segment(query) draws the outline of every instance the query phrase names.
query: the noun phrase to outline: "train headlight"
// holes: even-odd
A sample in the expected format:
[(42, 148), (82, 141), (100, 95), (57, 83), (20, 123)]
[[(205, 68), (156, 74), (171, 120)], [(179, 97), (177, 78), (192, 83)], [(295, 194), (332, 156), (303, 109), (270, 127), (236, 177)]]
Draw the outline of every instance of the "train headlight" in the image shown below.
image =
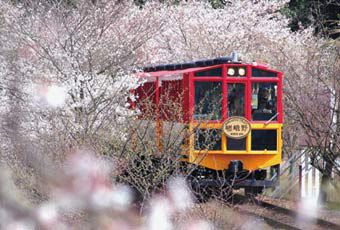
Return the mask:
[(234, 76), (235, 74), (235, 69), (233, 68), (228, 68), (228, 72), (227, 72), (229, 76)]
[(246, 72), (245, 68), (239, 68), (238, 70), (238, 74), (241, 76), (245, 76)]

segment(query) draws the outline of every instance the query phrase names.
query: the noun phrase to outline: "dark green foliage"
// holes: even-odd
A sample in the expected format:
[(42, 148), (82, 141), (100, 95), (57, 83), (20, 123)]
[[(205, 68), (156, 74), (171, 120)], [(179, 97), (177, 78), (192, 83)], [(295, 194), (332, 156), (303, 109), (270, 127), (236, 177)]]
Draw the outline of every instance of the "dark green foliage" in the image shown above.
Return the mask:
[(298, 31), (301, 27), (314, 26), (316, 34), (321, 34), (332, 38), (336, 38), (340, 36), (340, 34), (333, 33), (335, 29), (339, 29), (339, 26), (337, 24), (340, 20), (340, 2), (337, 0), (291, 0), (286, 8), (283, 9), (282, 12), (287, 15), (291, 18), (290, 28), (294, 31)]
[(295, 31), (299, 30), (300, 26), (304, 26), (304, 27), (308, 26), (312, 24), (312, 16), (310, 7), (311, 1), (307, 0), (291, 0), (287, 7), (288, 8), (283, 9), (284, 13), (291, 18), (290, 28), (294, 31)]
[(226, 0), (209, 0), (209, 1), (211, 4), (213, 8), (223, 8), (226, 4)]

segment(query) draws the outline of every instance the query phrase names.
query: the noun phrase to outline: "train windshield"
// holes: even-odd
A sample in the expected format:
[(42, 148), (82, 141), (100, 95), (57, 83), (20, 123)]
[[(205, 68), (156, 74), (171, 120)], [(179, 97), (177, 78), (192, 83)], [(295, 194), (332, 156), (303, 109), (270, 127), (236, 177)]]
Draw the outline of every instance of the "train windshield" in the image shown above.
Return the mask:
[(221, 82), (195, 82), (195, 100), (194, 115), (194, 119), (199, 120), (217, 120), (221, 119), (222, 112), (221, 107), (222, 109), (222, 86)]
[(252, 120), (256, 121), (277, 120), (277, 84), (275, 83), (252, 83), (252, 99), (251, 103), (252, 113)]
[(245, 85), (242, 83), (229, 83), (228, 86), (228, 117), (235, 116), (245, 116)]

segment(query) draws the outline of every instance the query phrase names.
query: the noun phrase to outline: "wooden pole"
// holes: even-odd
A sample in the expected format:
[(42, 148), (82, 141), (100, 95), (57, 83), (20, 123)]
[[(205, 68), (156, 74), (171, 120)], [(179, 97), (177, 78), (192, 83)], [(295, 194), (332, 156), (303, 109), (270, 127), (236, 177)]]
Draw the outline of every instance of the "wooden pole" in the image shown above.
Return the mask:
[(299, 194), (300, 200), (302, 197), (302, 166), (303, 165), (299, 164)]
[(305, 176), (304, 174), (305, 180), (305, 194), (307, 198), (309, 194), (308, 188), (309, 180), (308, 182), (309, 177), (308, 179), (309, 171), (308, 159), (308, 155), (306, 152), (305, 156), (304, 161)]
[(158, 76), (156, 80), (156, 144), (159, 151), (159, 152), (163, 152), (163, 123), (160, 112), (160, 83), (161, 83)]

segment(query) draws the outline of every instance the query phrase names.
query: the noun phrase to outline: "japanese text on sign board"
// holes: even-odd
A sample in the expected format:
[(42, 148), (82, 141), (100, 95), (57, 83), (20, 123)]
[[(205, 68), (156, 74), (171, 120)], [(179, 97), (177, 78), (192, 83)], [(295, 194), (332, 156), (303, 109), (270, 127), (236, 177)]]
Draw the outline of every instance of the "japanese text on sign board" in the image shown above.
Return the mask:
[(225, 122), (223, 125), (223, 130), (227, 137), (237, 139), (243, 138), (247, 136), (250, 131), (250, 125), (248, 121), (245, 118), (241, 117), (232, 117), (225, 121)]

